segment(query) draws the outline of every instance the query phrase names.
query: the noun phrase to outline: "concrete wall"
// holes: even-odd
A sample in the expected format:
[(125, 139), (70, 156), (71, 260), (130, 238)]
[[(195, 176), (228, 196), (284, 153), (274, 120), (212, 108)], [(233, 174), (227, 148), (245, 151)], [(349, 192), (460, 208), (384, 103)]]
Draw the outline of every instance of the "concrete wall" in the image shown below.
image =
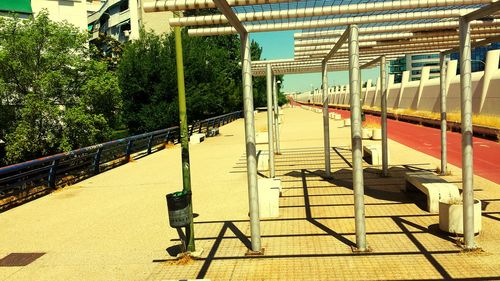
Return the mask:
[(66, 21), (76, 26), (83, 31), (87, 31), (87, 5), (86, 0), (31, 0), (32, 11), (36, 15), (45, 8), (49, 13), (49, 18), (54, 21)]
[[(387, 83), (387, 103), (389, 108), (396, 109), (411, 109), (415, 110), (439, 112), (440, 78), (429, 79), (429, 69), (422, 69), (422, 77), (420, 81), (410, 81), (408, 72), (403, 73), (403, 78), (401, 83), (394, 84), (394, 77), (390, 74)], [(472, 73), (473, 111), (474, 114), (494, 115), (500, 116), (500, 70), (498, 66), (500, 58), (500, 50), (493, 50), (488, 52), (485, 65), (485, 71)], [(447, 72), (447, 86), (448, 90), (447, 99), (447, 104), (448, 112), (460, 112), (460, 76), (456, 74), (457, 70), (457, 61), (449, 61)], [(380, 107), (380, 98), (381, 96), (378, 85), (371, 85), (371, 87), (361, 89), (362, 101), (365, 106), (373, 106)], [(349, 101), (349, 91), (347, 85), (332, 88), (332, 104), (348, 105)], [(298, 101), (307, 102), (309, 95), (303, 94), (297, 96)], [(376, 83), (380, 83), (379, 79)]]

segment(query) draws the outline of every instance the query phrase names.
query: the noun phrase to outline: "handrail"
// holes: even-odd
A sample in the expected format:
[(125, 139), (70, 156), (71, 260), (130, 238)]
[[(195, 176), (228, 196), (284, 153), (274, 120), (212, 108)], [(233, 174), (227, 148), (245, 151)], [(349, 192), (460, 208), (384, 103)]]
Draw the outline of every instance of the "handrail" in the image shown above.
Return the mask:
[[(179, 126), (168, 128), (110, 141), (74, 150), (7, 166), (0, 167), (0, 210), (2, 206), (2, 199), (22, 193), (30, 193), (30, 189), (41, 187), (55, 188), (65, 185), (69, 182), (75, 182), (128, 162), (132, 154), (143, 152), (146, 156), (163, 148), (159, 146), (173, 140), (174, 144), (179, 142)], [(189, 136), (193, 133), (207, 133), (212, 128), (216, 128), (242, 117), (242, 110), (198, 121), (189, 126)]]

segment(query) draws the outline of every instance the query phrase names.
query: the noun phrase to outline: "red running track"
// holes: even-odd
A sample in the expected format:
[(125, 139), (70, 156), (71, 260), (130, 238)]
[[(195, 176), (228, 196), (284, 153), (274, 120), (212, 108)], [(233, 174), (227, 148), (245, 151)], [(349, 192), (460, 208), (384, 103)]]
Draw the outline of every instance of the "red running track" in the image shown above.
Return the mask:
[[(406, 146), (410, 147), (426, 154), (440, 159), (441, 155), (441, 148), (440, 129), (430, 127), (426, 127), (405, 122), (387, 119), (388, 131), (388, 137), (393, 140)], [(500, 182), (500, 144), (494, 141), (473, 137), (473, 160), (474, 174), (482, 177), (499, 184)], [(447, 143), (448, 163), (462, 168), (461, 157), (461, 134), (454, 132), (447, 132)], [(335, 110), (330, 108), (329, 111), (341, 114), (343, 118), (350, 118), (350, 112), (346, 110)], [(375, 122), (380, 122), (380, 117), (367, 115), (367, 120), (372, 120)]]

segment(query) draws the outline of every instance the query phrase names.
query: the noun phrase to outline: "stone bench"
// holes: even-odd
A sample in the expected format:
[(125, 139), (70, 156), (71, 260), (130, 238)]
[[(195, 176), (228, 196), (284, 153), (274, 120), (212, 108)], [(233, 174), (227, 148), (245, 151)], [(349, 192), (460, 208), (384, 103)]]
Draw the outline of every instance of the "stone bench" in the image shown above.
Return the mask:
[(189, 138), (189, 139), (190, 144), (198, 144), (204, 141), (205, 137), (205, 134), (201, 133), (193, 133)]
[(375, 145), (371, 144), (368, 144), (363, 146), (363, 158), (369, 163), (373, 165), (382, 165), (382, 151), (380, 146)]
[(460, 194), (457, 186), (442, 179), (432, 173), (428, 172), (407, 172), (405, 175), (405, 186), (403, 187), (403, 191), (407, 191), (409, 189), (415, 188), (419, 190), (424, 193), (427, 197), (427, 211), (434, 213), (439, 213), (439, 201), (447, 201), (455, 199), (460, 199)]
[(213, 137), (219, 135), (219, 128), (215, 127), (216, 128), (212, 128), (208, 129), (207, 133), (206, 134), (207, 137)]

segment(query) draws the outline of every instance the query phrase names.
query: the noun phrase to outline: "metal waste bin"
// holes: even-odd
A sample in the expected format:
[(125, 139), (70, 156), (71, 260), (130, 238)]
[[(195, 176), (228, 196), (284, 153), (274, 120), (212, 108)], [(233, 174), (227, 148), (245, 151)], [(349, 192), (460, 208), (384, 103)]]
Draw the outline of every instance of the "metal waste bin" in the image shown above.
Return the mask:
[(191, 193), (189, 192), (180, 191), (180, 192), (171, 193), (166, 196), (169, 218), (169, 222), (171, 227), (176, 228), (188, 226), (192, 220), (192, 216), (190, 208), (191, 208)]

